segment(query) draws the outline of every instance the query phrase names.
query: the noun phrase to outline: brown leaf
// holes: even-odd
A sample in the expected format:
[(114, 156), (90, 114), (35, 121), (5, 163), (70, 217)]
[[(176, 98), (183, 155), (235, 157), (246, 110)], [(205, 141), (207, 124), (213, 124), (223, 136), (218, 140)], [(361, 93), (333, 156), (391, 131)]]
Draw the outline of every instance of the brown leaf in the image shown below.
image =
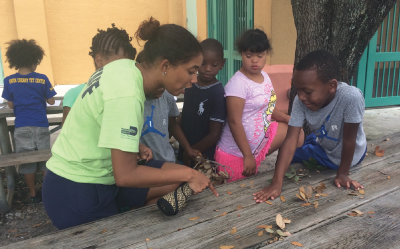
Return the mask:
[(270, 201), (266, 201), (264, 202), (270, 205), (272, 205), (274, 204)]
[(236, 236), (235, 239), (237, 239), (241, 237), (242, 236)]
[(310, 203), (305, 203), (301, 204), (301, 206), (310, 206), (312, 204)]
[(105, 228), (102, 232), (101, 230), (101, 234), (104, 234), (107, 230), (107, 228)]
[(361, 195), (365, 195), (365, 193), (364, 189), (360, 189), (359, 192)]
[(286, 218), (284, 220), (283, 218), (284, 223), (288, 224), (291, 223), (291, 220), (290, 220)]
[(306, 191), (306, 196), (307, 198), (311, 198), (312, 197), (312, 193), (313, 191), (312, 186), (308, 185), (310, 186), (307, 186)]
[(304, 193), (305, 195), (306, 192), (304, 188), (305, 187), (300, 187), (299, 190), (300, 193)]
[(236, 246), (220, 246), (220, 249), (231, 249), (235, 247)]
[(146, 238), (145, 241), (148, 242), (151, 240), (148, 238)]
[(380, 146), (376, 146), (375, 151), (374, 150), (375, 155), (379, 157), (383, 157), (384, 155), (384, 151), (385, 153), (384, 149), (379, 150)]
[(250, 184), (254, 183), (254, 181), (250, 181)]
[(317, 207), (318, 209), (318, 203), (319, 205), (318, 201), (315, 201), (313, 202), (315, 210)]
[(13, 233), (17, 232), (17, 229), (13, 229), (15, 230), (10, 230), (7, 232)]
[(259, 237), (263, 235), (263, 230), (259, 232), (258, 235)]
[[(269, 225), (260, 225), (258, 226), (256, 227), (258, 228), (265, 228)], [(272, 226), (271, 225), (271, 227), (272, 227)]]
[(244, 208), (240, 205), (238, 205), (236, 209), (236, 211), (243, 209)]
[(39, 223), (34, 225), (33, 224), (32, 228), (41, 226), (43, 223)]
[(285, 227), (285, 224), (283, 220), (282, 215), (278, 213), (276, 216), (276, 224), (282, 229), (286, 228)]
[(25, 234), (19, 234), (13, 236), (16, 237), (25, 236), (29, 234), (27, 233), (23, 233)]
[(283, 195), (281, 195), (280, 198), (282, 202), (285, 202), (286, 201)]
[(236, 233), (237, 232), (237, 228), (235, 227), (233, 227), (230, 233), (232, 235)]
[(306, 200), (302, 198), (299, 194), (296, 193), (295, 195), (301, 200), (306, 201)]
[(350, 216), (356, 217), (358, 215), (355, 213), (348, 213), (349, 217)]
[(328, 196), (330, 194), (325, 193), (321, 193), (318, 195), (323, 196)]
[(367, 214), (374, 214), (376, 212), (372, 211), (368, 211), (370, 212), (367, 212)]
[(189, 220), (193, 221), (198, 219), (199, 218), (201, 217), (194, 217), (189, 219)]
[(353, 192), (352, 193), (348, 193), (348, 195), (351, 195), (358, 196), (358, 194)]
[(226, 192), (230, 195), (232, 195), (232, 192), (228, 191)]
[(289, 236), (293, 235), (289, 232), (287, 231), (283, 233), (287, 235), (285, 236)]
[(316, 191), (317, 193), (321, 193), (322, 191), (326, 189), (325, 183), (321, 182), (323, 183), (321, 183), (316, 187)]
[(241, 217), (240, 213), (239, 215), (238, 213), (237, 217)]
[(387, 179), (390, 179), (390, 176), (387, 176)]
[(302, 244), (298, 242), (292, 242), (290, 243), (296, 246), (303, 247), (303, 244)]
[(249, 186), (252, 188), (255, 186), (253, 185)]
[(300, 197), (301, 195), (302, 199), (306, 201), (307, 200), (306, 195), (302, 192), (300, 192)]
[(220, 213), (219, 217), (224, 216), (228, 213), (226, 212), (225, 212), (221, 214)]
[(354, 210), (350, 210), (353, 212), (357, 214), (357, 216), (362, 216), (364, 213), (359, 210), (355, 209)]
[(247, 186), (245, 185), (247, 184), (244, 184), (240, 185), (240, 188)]

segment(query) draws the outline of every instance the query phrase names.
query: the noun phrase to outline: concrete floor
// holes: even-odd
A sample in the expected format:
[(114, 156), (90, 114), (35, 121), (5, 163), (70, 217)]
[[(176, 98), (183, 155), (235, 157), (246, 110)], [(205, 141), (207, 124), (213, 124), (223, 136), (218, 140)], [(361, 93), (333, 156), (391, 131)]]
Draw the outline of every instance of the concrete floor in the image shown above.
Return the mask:
[(363, 126), (368, 140), (372, 140), (386, 135), (389, 137), (389, 135), (400, 131), (400, 109), (399, 105), (394, 107), (379, 108), (371, 109), (367, 109), (364, 114)]

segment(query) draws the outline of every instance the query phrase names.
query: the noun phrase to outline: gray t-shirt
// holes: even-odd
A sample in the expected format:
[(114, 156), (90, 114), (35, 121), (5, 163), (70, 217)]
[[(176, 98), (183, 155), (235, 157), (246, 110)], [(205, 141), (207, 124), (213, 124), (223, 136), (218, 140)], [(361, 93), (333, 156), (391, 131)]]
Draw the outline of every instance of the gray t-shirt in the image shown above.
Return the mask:
[(171, 162), (175, 162), (175, 156), (174, 151), (172, 147), (169, 142), (168, 121), (169, 117), (176, 117), (180, 115), (180, 113), (177, 107), (174, 97), (169, 93), (166, 90), (159, 99), (147, 99), (144, 103), (144, 122), (141, 135), (140, 142), (147, 146), (152, 150), (154, 159), (164, 161)]
[(292, 113), (289, 123), (290, 126), (299, 127), (303, 126), (304, 121), (307, 121), (311, 131), (315, 133), (317, 137), (317, 141), (325, 151), (329, 159), (336, 165), (340, 166), (343, 143), (343, 129), (344, 123), (360, 123), (357, 134), (355, 151), (351, 165), (352, 166), (358, 163), (365, 152), (367, 143), (362, 123), (365, 106), (363, 95), (359, 89), (339, 81), (335, 97), (327, 106), (316, 111), (309, 110), (296, 96), (293, 105)]

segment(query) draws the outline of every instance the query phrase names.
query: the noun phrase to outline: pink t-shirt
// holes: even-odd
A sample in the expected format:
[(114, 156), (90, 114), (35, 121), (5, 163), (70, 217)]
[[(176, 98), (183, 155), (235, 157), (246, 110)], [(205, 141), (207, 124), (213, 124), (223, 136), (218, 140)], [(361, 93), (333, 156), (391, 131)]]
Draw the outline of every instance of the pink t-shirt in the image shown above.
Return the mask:
[[(242, 73), (239, 70), (228, 82), (225, 88), (225, 93), (226, 97), (233, 96), (245, 99), (245, 103), (242, 116), (242, 123), (251, 149), (254, 156), (257, 157), (259, 152), (263, 149), (268, 140), (268, 130), (271, 123), (271, 117), (276, 101), (276, 95), (272, 84), (268, 74), (263, 71), (264, 81), (263, 83), (257, 83), (249, 79)], [(217, 147), (228, 153), (242, 158), (243, 156), (233, 137), (228, 123), (226, 123), (223, 129), (221, 137)]]

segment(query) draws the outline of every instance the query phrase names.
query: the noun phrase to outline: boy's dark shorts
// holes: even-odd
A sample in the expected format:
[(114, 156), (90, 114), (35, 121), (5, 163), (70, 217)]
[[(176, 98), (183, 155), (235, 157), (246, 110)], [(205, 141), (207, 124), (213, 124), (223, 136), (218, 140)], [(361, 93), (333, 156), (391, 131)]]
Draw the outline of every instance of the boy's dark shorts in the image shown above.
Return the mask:
[[(39, 150), (50, 149), (50, 135), (49, 128), (47, 127), (23, 126), (25, 127), (20, 127), (15, 129), (14, 135), (15, 145), (15, 152), (18, 153)], [(47, 170), (45, 161), (40, 162), (24, 164), (20, 165), (19, 172), (21, 174), (30, 174), (35, 173), (38, 171), (42, 172)]]
[[(59, 229), (63, 229), (93, 221), (114, 215), (119, 213), (122, 208), (140, 207), (145, 205), (145, 203), (149, 188), (126, 188), (113, 185), (91, 184), (74, 182), (59, 176), (48, 170), (44, 179), (42, 192), (43, 202), (46, 211), (55, 226)], [(164, 163), (163, 161), (151, 160), (145, 165), (155, 168), (161, 168)]]

